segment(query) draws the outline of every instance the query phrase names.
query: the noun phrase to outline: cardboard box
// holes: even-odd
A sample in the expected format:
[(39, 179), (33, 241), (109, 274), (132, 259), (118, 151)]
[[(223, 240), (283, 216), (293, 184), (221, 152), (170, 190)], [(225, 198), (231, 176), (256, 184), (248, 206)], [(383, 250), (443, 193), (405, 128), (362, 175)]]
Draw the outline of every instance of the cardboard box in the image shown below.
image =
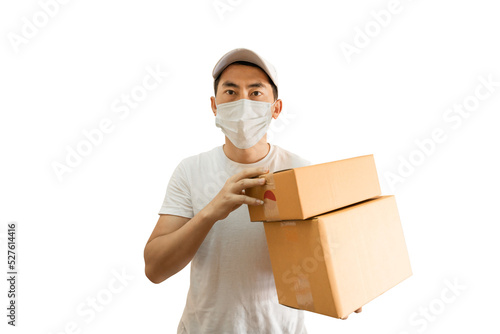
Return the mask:
[(314, 312), (338, 318), (343, 318), (412, 275), (407, 249), (394, 196), (381, 196), (336, 210), (305, 220), (265, 222), (264, 225), (274, 277), (280, 304), (295, 308)]
[(305, 219), (380, 195), (381, 192), (373, 155), (367, 155), (358, 157), (279, 171), (258, 176), (266, 178), (266, 184), (246, 189), (245, 193), (249, 196), (264, 200), (265, 204), (257, 206), (248, 206), (251, 221), (271, 221)]

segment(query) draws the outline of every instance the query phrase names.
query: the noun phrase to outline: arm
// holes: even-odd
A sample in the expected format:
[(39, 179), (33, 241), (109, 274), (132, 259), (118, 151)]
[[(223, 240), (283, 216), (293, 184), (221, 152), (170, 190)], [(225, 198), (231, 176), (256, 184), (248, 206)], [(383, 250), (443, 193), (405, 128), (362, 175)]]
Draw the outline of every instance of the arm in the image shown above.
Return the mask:
[(258, 200), (243, 194), (243, 190), (250, 187), (263, 184), (264, 178), (249, 179), (250, 177), (262, 174), (264, 171), (259, 168), (249, 168), (228, 178), (224, 186), (211, 202), (191, 219), (173, 215), (161, 215), (144, 249), (145, 273), (149, 280), (154, 283), (160, 283), (181, 270), (191, 261), (199, 247), (212, 227), (217, 221), (225, 218), (234, 210), (243, 204), (254, 205), (261, 205)]
[(148, 241), (144, 250), (145, 268), (145, 274), (151, 282), (158, 284), (183, 269), (191, 260), (213, 225), (215, 221), (207, 216), (203, 210), (191, 219), (173, 215), (164, 214), (160, 215), (157, 223)]

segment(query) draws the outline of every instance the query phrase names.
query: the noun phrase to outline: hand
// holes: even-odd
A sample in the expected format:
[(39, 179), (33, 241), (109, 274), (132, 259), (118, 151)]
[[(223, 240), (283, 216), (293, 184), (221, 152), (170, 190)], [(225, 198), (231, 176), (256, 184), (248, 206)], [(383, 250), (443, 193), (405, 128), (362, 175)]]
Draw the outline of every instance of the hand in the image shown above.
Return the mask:
[[(362, 307), (359, 308), (354, 311), (356, 313), (360, 313), (362, 311)], [(347, 316), (346, 315), (345, 317), (340, 319), (345, 320), (349, 317)]]
[(252, 205), (261, 205), (263, 202), (255, 198), (245, 195), (244, 189), (265, 184), (265, 178), (256, 178), (252, 179), (249, 177), (257, 176), (267, 172), (269, 170), (255, 167), (256, 168), (248, 168), (228, 178), (224, 186), (206, 207), (208, 211), (209, 216), (216, 220), (220, 220), (224, 219), (233, 211), (238, 208), (243, 204)]

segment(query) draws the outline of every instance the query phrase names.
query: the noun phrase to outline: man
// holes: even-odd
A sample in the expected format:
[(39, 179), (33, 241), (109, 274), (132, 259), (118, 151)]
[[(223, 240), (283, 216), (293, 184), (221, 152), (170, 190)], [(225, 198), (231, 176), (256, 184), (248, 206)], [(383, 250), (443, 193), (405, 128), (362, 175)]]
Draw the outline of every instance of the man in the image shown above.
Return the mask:
[(264, 178), (251, 178), (267, 172), (310, 165), (310, 162), (276, 145), (268, 143), (266, 134), (272, 118), (277, 119), (282, 109), (282, 101), (278, 99), (277, 76), (273, 66), (254, 52), (247, 49), (235, 49), (224, 55), (213, 69), (215, 97), (211, 97), (211, 105), (216, 124), (225, 135), (225, 144), (208, 151), (183, 159), (177, 166), (170, 179), (158, 221), (146, 245), (144, 252), (146, 276), (154, 283), (160, 283), (181, 270), (191, 261), (190, 286), (184, 311), (178, 327), (178, 333), (281, 333), (307, 334), (304, 324), (303, 311), (288, 308), (278, 303), (265, 235), (262, 223), (250, 222), (247, 205), (262, 205), (259, 200), (245, 195), (245, 189), (263, 184)]

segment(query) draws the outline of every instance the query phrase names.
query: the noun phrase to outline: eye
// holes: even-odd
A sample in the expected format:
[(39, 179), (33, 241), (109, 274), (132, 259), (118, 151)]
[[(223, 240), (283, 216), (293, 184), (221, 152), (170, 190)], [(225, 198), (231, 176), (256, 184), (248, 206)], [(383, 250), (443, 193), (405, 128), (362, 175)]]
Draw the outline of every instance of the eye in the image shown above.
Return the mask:
[(251, 93), (253, 94), (251, 95), (258, 96), (259, 96), (263, 94), (259, 91), (255, 91)]
[(236, 93), (232, 90), (228, 90), (225, 92), (229, 95), (233, 95)]

